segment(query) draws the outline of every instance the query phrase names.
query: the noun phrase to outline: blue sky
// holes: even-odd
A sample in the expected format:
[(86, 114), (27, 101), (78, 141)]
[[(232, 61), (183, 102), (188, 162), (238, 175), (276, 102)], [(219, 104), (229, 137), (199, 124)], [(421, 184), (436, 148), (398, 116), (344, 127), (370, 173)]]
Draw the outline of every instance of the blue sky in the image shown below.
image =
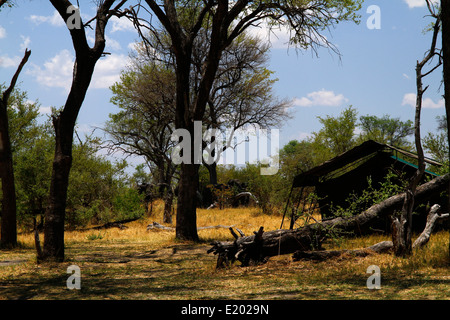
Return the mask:
[[(301, 140), (321, 128), (317, 116), (335, 116), (351, 104), (361, 115), (388, 115), (406, 120), (414, 120), (414, 113), (415, 77), (416, 60), (421, 60), (430, 44), (431, 33), (423, 34), (423, 30), (432, 20), (426, 16), (425, 0), (366, 0), (361, 8), (361, 24), (342, 23), (325, 36), (340, 50), (341, 58), (325, 49), (319, 49), (317, 57), (310, 52), (297, 52), (292, 48), (288, 49), (285, 43), (287, 36), (283, 31), (276, 32), (278, 38), (271, 36), (270, 68), (279, 80), (275, 86), (275, 95), (293, 100), (294, 118), (280, 128), (280, 146), (293, 139)], [(8, 84), (20, 61), (26, 47), (32, 50), (31, 56), (20, 77), (20, 88), (28, 92), (29, 100), (40, 102), (43, 116), (47, 115), (51, 106), (60, 106), (64, 104), (71, 81), (74, 55), (68, 29), (47, 0), (16, 0), (17, 6), (11, 9), (5, 8), (0, 12), (0, 81)], [(111, 19), (107, 29), (107, 52), (112, 53), (99, 61), (88, 93), (78, 119), (78, 131), (89, 133), (96, 126), (101, 126), (110, 114), (117, 110), (109, 101), (111, 94), (109, 86), (119, 79), (120, 71), (127, 66), (128, 55), (138, 35), (127, 20)], [(426, 93), (422, 115), (422, 135), (436, 130), (436, 117), (445, 114), (440, 83), (442, 69), (438, 69), (424, 81), (431, 86)], [(373, 15), (366, 10), (371, 5), (376, 5), (380, 10), (380, 29), (369, 29), (366, 22)], [(81, 15), (85, 21), (94, 15), (95, 7), (92, 1), (80, 0)], [(261, 35), (265, 34), (264, 30), (252, 31)]]

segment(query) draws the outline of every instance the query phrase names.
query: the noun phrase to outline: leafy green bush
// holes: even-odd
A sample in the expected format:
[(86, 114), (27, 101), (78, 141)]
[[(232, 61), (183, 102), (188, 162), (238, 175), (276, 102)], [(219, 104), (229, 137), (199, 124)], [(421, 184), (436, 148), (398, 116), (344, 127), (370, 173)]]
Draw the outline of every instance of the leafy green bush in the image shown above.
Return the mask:
[(368, 187), (360, 193), (353, 192), (346, 200), (347, 206), (345, 207), (337, 206), (332, 208), (331, 210), (335, 216), (352, 216), (360, 213), (372, 206), (385, 200), (390, 197), (405, 191), (406, 183), (402, 176), (400, 176), (390, 170), (382, 182), (380, 182), (379, 186), (373, 186), (373, 183), (370, 177), (368, 177)]
[(145, 209), (142, 204), (144, 195), (140, 195), (137, 190), (131, 188), (127, 188), (117, 195), (116, 195), (112, 202), (112, 208), (116, 219), (119, 220), (129, 219), (142, 217), (145, 213)]

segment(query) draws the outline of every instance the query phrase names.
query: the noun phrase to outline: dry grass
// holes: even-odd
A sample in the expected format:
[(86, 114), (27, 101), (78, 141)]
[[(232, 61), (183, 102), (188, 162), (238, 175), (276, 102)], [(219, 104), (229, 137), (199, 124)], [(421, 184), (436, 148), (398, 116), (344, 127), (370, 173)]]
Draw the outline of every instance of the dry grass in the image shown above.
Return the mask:
[[(211, 240), (224, 240), (232, 238), (227, 229), (210, 229), (198, 231), (202, 242), (196, 244), (175, 240), (173, 231), (146, 231), (146, 226), (154, 221), (162, 224), (162, 207), (160, 203), (154, 205), (155, 216), (127, 224), (128, 228), (124, 230), (115, 228), (106, 230), (71, 231), (66, 233), (66, 262), (59, 264), (37, 264), (35, 260), (34, 241), (31, 234), (20, 234), (19, 239), (21, 246), (13, 250), (0, 251), (0, 299), (194, 299), (395, 299), (450, 299), (450, 272), (448, 260), (448, 232), (435, 233), (426, 248), (416, 251), (410, 259), (397, 258), (389, 254), (372, 255), (364, 258), (345, 255), (325, 262), (293, 261), (290, 255), (275, 257), (264, 265), (248, 267), (233, 266), (227, 269), (215, 270), (215, 256), (205, 254)], [(279, 228), (282, 217), (261, 215), (257, 209), (198, 210), (198, 226), (233, 225), (249, 235), (262, 225), (267, 231)], [(361, 238), (343, 239), (326, 243), (327, 249), (349, 249), (366, 247), (389, 238), (384, 236), (371, 236)], [(67, 267), (72, 264), (79, 265), (82, 275), (82, 290), (70, 290), (66, 289)], [(369, 275), (366, 271), (369, 265), (378, 265), (381, 270), (381, 290), (367, 290), (366, 282)]]

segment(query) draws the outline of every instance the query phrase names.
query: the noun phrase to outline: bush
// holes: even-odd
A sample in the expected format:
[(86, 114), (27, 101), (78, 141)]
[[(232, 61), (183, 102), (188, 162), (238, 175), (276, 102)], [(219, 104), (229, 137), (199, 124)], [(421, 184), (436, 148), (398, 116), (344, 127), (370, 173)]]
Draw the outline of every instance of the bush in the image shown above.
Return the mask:
[(145, 213), (145, 209), (143, 205), (144, 195), (140, 195), (136, 189), (130, 188), (126, 188), (114, 198), (112, 203), (114, 215), (117, 220), (122, 220), (127, 219), (138, 218), (142, 217)]

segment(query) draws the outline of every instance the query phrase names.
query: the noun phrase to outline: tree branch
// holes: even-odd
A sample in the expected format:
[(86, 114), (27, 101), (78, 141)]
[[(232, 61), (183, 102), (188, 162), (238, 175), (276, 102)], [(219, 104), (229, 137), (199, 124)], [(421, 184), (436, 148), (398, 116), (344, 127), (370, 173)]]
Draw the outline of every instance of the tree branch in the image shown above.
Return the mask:
[(6, 106), (10, 95), (14, 88), (18, 79), (20, 73), (27, 62), (29, 57), (31, 54), (31, 50), (26, 49), (25, 52), (24, 56), (15, 73), (12, 79), (9, 87), (4, 91), (2, 99), (5, 106)]

